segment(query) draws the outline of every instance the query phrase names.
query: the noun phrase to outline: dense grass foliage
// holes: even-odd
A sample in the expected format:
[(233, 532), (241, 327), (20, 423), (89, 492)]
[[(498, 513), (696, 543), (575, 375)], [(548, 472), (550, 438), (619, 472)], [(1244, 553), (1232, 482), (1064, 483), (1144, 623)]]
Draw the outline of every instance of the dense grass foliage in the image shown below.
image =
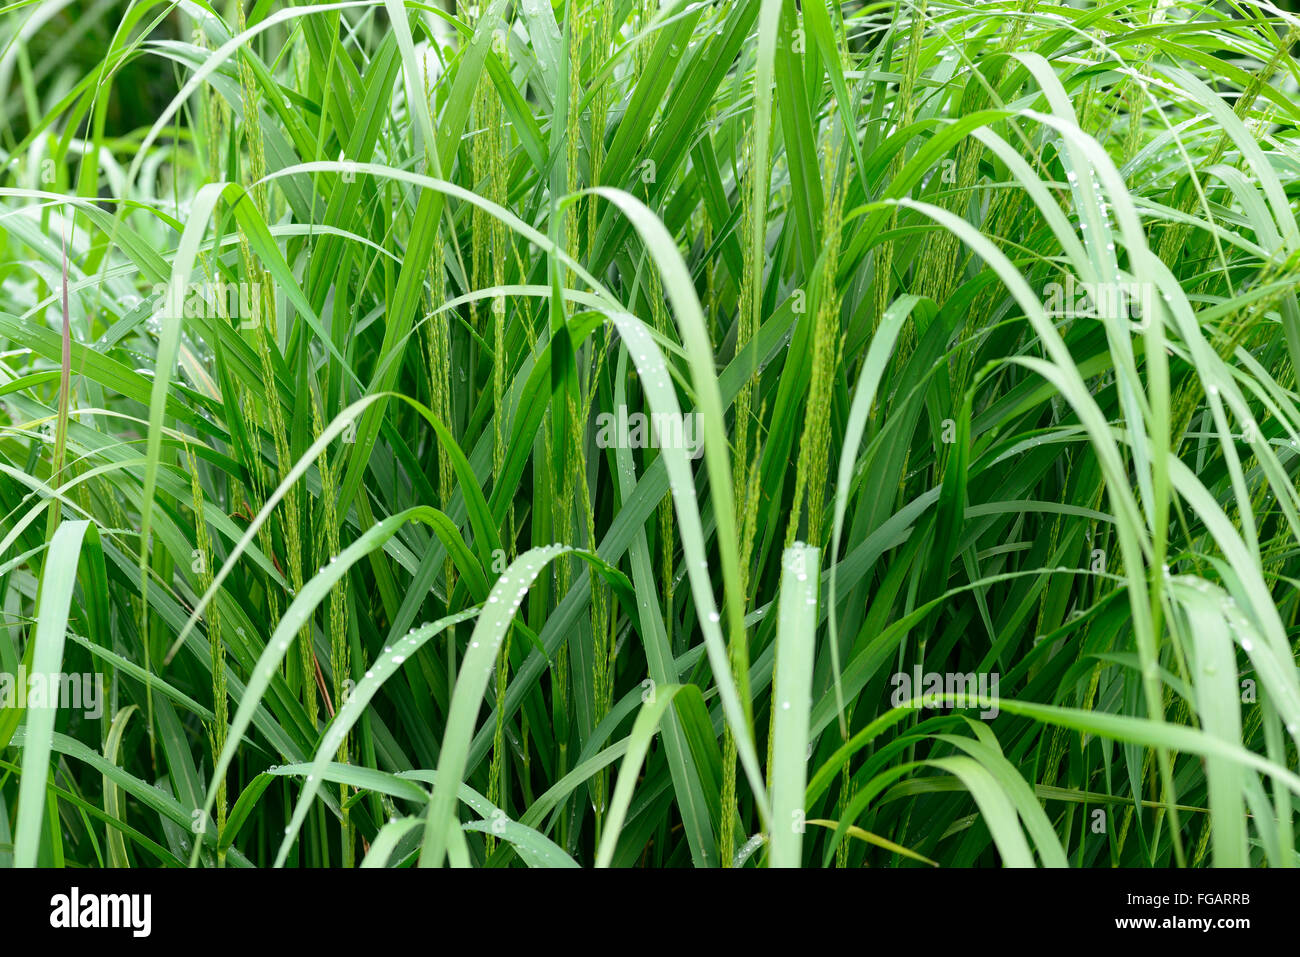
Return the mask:
[(1300, 18), (1263, 3), (918, 0), (900, 3), (483, 0), (478, 7), (362, 0), (310, 5), (17, 0), (0, 7), (0, 852), (0, 864), (100, 866), (1288, 866), (1297, 862), (1300, 560), (1300, 225)]

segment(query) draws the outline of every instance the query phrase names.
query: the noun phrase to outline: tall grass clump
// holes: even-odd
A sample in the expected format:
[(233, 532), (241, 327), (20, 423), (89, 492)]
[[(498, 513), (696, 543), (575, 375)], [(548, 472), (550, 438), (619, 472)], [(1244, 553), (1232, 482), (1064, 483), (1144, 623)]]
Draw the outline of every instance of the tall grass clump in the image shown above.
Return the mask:
[[(1300, 224), (1300, 18), (1271, 4), (968, 2), (532, 3), (40, 3), (5, 7), (0, 38), (0, 864), (23, 866), (1077, 866), (1290, 866), (1297, 863), (1300, 595)], [(58, 676), (54, 701), (27, 692), (44, 675)]]

